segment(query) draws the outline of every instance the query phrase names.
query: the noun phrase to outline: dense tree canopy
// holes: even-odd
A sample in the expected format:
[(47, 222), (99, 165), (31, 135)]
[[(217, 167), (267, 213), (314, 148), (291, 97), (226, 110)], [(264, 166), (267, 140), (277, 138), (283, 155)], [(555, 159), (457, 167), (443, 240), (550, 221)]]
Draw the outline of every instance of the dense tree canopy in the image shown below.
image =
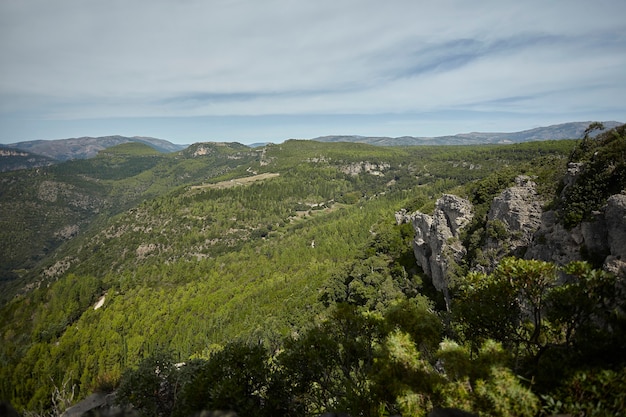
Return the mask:
[[(133, 147), (112, 150), (91, 160), (69, 162), (18, 178), (13, 174), (1, 174), (0, 209), (17, 217), (48, 213), (57, 230), (73, 218), (83, 221), (77, 235), (49, 244), (50, 252), (26, 263), (29, 238), (37, 248), (43, 247), (32, 230), (9, 229), (2, 247), (18, 242), (18, 250), (7, 254), (11, 300), (5, 298), (0, 310), (0, 394), (19, 409), (42, 413), (53, 408), (53, 392), (62, 384), (73, 387), (77, 400), (96, 390), (117, 390), (119, 402), (147, 416), (187, 416), (204, 409), (232, 409), (243, 415), (313, 415), (328, 411), (347, 412), (355, 416), (424, 415), (434, 407), (459, 407), (485, 416), (532, 416), (545, 410), (571, 412), (571, 403), (582, 409), (593, 403), (623, 404), (623, 397), (613, 393), (626, 385), (621, 377), (626, 343), (622, 288), (617, 278), (581, 262), (563, 268), (537, 261), (506, 259), (489, 275), (470, 272), (471, 260), (462, 266), (452, 294), (452, 310), (446, 312), (440, 295), (414, 263), (411, 225), (395, 225), (394, 213), (401, 208), (428, 211), (443, 191), (468, 196), (481, 210), (463, 238), (476, 249), (489, 231), (484, 219), (489, 201), (519, 173), (534, 175), (544, 196), (555, 197), (575, 142), (557, 141), (506, 146), (385, 148), (354, 144), (289, 141), (255, 150), (240, 146), (199, 144), (174, 155), (147, 154)], [(53, 211), (85, 199), (87, 195), (99, 203), (76, 218), (76, 211)], [(41, 187), (45, 177), (55, 181), (57, 201)], [(21, 186), (25, 204), (19, 213), (14, 205)], [(42, 240), (55, 234), (42, 226)], [(36, 220), (33, 230), (46, 222)]]

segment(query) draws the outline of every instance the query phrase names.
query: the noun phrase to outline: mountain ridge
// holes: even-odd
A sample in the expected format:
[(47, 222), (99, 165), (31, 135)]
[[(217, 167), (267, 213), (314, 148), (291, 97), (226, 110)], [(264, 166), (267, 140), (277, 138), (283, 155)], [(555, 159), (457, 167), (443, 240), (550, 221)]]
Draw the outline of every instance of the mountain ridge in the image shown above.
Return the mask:
[(174, 144), (166, 140), (149, 137), (137, 136), (129, 137), (118, 135), (110, 135), (112, 136), (71, 138), (65, 139), (43, 140), (24, 141), (5, 145), (3, 147), (16, 149), (47, 157), (59, 161), (64, 161), (74, 159), (84, 159), (96, 156), (99, 151), (124, 143), (133, 142), (144, 143), (163, 153), (175, 152), (183, 149), (187, 146)]
[[(500, 144), (559, 139), (575, 139), (583, 137), (585, 129), (593, 122), (587, 121), (585, 122), (571, 122), (535, 128), (514, 132), (474, 132), (432, 137), (407, 136), (395, 137), (378, 137), (351, 135), (330, 135), (310, 139), (322, 142), (348, 142), (367, 143), (382, 146), (404, 146), (427, 145), (463, 145), (486, 144)], [(612, 121), (603, 121), (605, 131), (623, 124), (622, 122)], [(592, 136), (599, 133), (595, 132)]]
[[(582, 137), (586, 128), (593, 122), (584, 120), (583, 122), (571, 122), (539, 127), (513, 132), (472, 132), (430, 137), (424, 136), (402, 136), (398, 137), (376, 136), (346, 135), (328, 135), (308, 139), (323, 142), (350, 142), (365, 143), (382, 146), (446, 145), (461, 145), (503, 143), (514, 143), (558, 139), (574, 139)], [(179, 151), (191, 146), (172, 143), (168, 140), (142, 136), (135, 136), (112, 135), (108, 136), (94, 137), (87, 136), (75, 138), (24, 141), (0, 145), (3, 149), (13, 149), (59, 161), (90, 158), (96, 156), (99, 151), (110, 147), (129, 142), (135, 142), (144, 143), (161, 152), (166, 153)], [(603, 125), (607, 131), (624, 123), (615, 121), (603, 121)], [(257, 142), (245, 146), (253, 148), (265, 146), (269, 142)], [(592, 136), (600, 133), (595, 131)]]

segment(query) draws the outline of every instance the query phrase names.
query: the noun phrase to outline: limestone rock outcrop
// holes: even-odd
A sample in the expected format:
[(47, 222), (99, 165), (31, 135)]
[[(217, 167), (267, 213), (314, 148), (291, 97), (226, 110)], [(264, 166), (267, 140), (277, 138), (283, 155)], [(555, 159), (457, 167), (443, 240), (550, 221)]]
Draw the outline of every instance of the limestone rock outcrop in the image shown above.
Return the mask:
[(488, 215), (488, 221), (499, 220), (506, 224), (510, 231), (517, 231), (521, 233), (513, 243), (515, 246), (519, 246), (530, 243), (533, 233), (537, 230), (541, 223), (542, 203), (539, 198), (536, 189), (536, 185), (528, 176), (522, 176), (515, 178), (516, 185), (506, 189), (498, 196), (493, 199)]
[(103, 410), (107, 408), (112, 408), (114, 399), (114, 394), (94, 393), (83, 400), (68, 408), (60, 417), (79, 417), (92, 414), (98, 410)]
[(413, 244), (414, 253), (418, 264), (431, 279), (435, 287), (447, 296), (449, 269), (456, 263), (460, 262), (467, 251), (458, 238), (461, 231), (473, 218), (472, 205), (469, 201), (450, 194), (445, 194), (437, 201), (433, 216), (418, 212), (408, 215), (404, 213), (396, 215), (397, 222), (411, 221), (415, 232), (415, 236)]
[(608, 198), (606, 205), (598, 211), (593, 213), (594, 217), (592, 220), (583, 222), (570, 229), (566, 229), (558, 220), (557, 212), (551, 211), (541, 212), (541, 224), (532, 237), (525, 255), (525, 259), (535, 259), (553, 262), (559, 265), (564, 265), (575, 260), (590, 260), (598, 264), (602, 264), (604, 269), (623, 277), (626, 276), (626, 194), (617, 194)]
[(604, 268), (609, 271), (621, 276), (626, 276), (626, 194), (612, 195), (608, 200), (604, 213), (608, 238), (608, 244), (609, 254), (606, 258), (604, 264)]
[[(520, 176), (513, 187), (508, 188), (494, 198), (486, 219), (486, 238), (482, 247), (483, 259), (469, 267), (487, 272), (493, 269), (503, 257), (510, 256), (547, 261), (562, 265), (577, 260), (590, 260), (602, 265), (604, 269), (626, 279), (626, 193), (612, 195), (602, 209), (594, 213), (594, 219), (584, 222), (568, 230), (559, 222), (556, 211), (544, 211), (534, 182), (528, 177)], [(413, 248), (417, 263), (432, 280), (433, 285), (448, 299), (447, 291), (452, 270), (468, 252), (459, 238), (464, 227), (473, 219), (473, 206), (469, 201), (453, 195), (445, 194), (437, 201), (433, 216), (419, 212), (408, 213), (404, 210), (396, 213), (396, 223), (412, 223), (415, 234)], [(576, 167), (571, 167), (573, 176)]]
[(504, 256), (514, 255), (519, 257), (523, 256), (531, 242), (534, 234), (541, 227), (542, 203), (536, 190), (536, 185), (528, 176), (520, 176), (515, 179), (515, 186), (506, 189), (498, 196), (494, 198), (487, 216), (487, 238), (483, 250), (485, 254), (492, 262), (489, 269), (493, 268), (498, 260)]
[(626, 275), (626, 195), (618, 194), (612, 196), (607, 200), (607, 204), (599, 211), (594, 213), (594, 218), (590, 221), (586, 221), (568, 230), (557, 219), (557, 214), (553, 211), (542, 212), (542, 224), (535, 234), (526, 254), (526, 259), (536, 259), (553, 262), (560, 265), (566, 264), (572, 261), (583, 259), (592, 260), (596, 263), (603, 264), (603, 268), (619, 275)]

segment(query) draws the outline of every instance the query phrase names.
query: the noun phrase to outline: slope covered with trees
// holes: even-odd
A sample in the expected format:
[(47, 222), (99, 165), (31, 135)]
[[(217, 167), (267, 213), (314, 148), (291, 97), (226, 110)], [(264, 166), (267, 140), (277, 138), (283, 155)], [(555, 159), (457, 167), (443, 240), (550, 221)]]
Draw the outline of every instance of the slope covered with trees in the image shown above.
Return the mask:
[[(310, 415), (333, 410), (358, 415), (424, 415), (433, 407), (455, 406), (487, 415), (537, 415), (542, 407), (557, 412), (567, 397), (583, 406), (596, 400), (575, 387), (624, 387), (620, 360), (597, 360), (595, 372), (581, 367), (582, 361), (609, 352), (611, 359), (623, 351), (623, 318), (615, 312), (623, 298), (614, 278), (583, 264), (570, 266), (571, 286), (556, 286), (554, 265), (510, 259), (490, 275), (469, 275), (458, 289), (451, 314), (445, 311), (443, 300), (415, 264), (411, 248), (412, 228), (394, 223), (394, 213), (401, 208), (428, 211), (443, 191), (481, 194), (486, 201), (510, 183), (518, 172), (535, 176), (545, 196), (554, 195), (576, 142), (558, 141), (501, 146), (388, 148), (357, 144), (289, 141), (253, 150), (234, 144), (198, 144), (173, 155), (154, 154), (135, 145), (109, 149), (93, 159), (65, 163), (23, 176), (23, 189), (37, 189), (44, 174), (100, 200), (100, 209), (87, 215), (81, 230), (29, 264), (15, 255), (21, 278), (11, 281), (31, 285), (3, 304), (0, 313), (0, 394), (19, 409), (40, 412), (54, 408), (55, 387), (74, 387), (75, 400), (97, 390), (117, 390), (119, 402), (146, 415), (190, 415), (202, 409), (232, 409), (243, 415)], [(570, 371), (547, 375), (540, 370), (566, 359)], [(529, 292), (515, 276), (544, 283), (539, 294)], [(527, 321), (523, 313), (539, 299), (537, 321)], [(604, 392), (602, 399), (623, 403), (625, 398)], [(576, 385), (577, 371), (587, 371), (584, 383)], [(41, 205), (31, 209), (37, 216), (51, 207)], [(603, 344), (589, 346), (590, 338), (603, 338)], [(33, 223), (29, 236), (35, 236), (40, 223)], [(493, 324), (504, 317), (508, 318), (503, 328)], [(18, 179), (4, 174), (5, 184)], [(19, 204), (16, 196), (1, 201)], [(59, 225), (76, 215), (68, 212)]]

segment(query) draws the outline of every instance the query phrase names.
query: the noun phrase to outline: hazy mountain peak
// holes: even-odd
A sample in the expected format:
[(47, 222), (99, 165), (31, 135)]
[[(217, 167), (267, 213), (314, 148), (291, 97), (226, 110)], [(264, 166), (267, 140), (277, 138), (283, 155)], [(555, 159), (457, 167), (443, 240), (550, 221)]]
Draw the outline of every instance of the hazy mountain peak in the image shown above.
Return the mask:
[(9, 147), (49, 157), (59, 161), (63, 161), (73, 159), (82, 159), (94, 157), (100, 151), (123, 143), (136, 142), (144, 143), (161, 152), (174, 152), (185, 148), (181, 145), (177, 145), (165, 140), (147, 137), (128, 137), (117, 135), (112, 136), (98, 137), (86, 137), (51, 140), (39, 140), (20, 142), (7, 145)]
[[(313, 140), (324, 142), (352, 142), (367, 143), (375, 145), (388, 146), (442, 145), (461, 145), (503, 143), (515, 143), (533, 141), (582, 138), (587, 127), (593, 122), (587, 121), (585, 122), (572, 122), (536, 128), (515, 132), (472, 132), (445, 136), (429, 137), (404, 136), (400, 137), (369, 137), (354, 135), (334, 135), (315, 138)], [(613, 121), (604, 121), (603, 124), (606, 130), (622, 125), (624, 123)], [(594, 136), (600, 132), (593, 132)]]

